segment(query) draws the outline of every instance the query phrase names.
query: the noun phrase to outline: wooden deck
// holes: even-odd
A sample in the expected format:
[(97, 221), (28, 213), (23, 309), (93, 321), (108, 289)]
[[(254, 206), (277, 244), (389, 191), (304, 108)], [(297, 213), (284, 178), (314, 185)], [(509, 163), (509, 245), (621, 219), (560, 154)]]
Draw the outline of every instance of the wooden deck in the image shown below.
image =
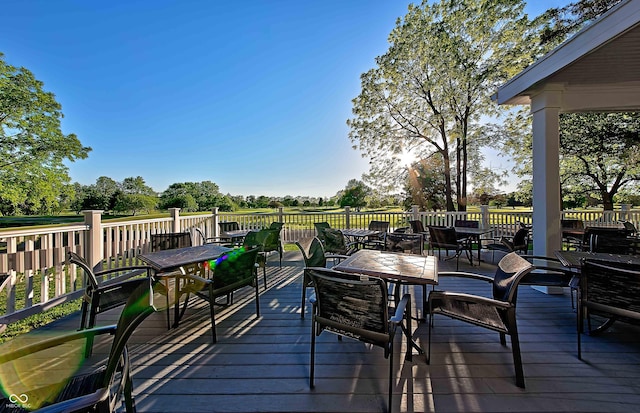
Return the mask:
[[(300, 319), (300, 302), (302, 259), (298, 252), (287, 252), (281, 270), (275, 260), (268, 263), (269, 288), (260, 295), (261, 318), (255, 319), (255, 304), (249, 294), (238, 294), (234, 306), (220, 309), (218, 323), (218, 343), (212, 346), (208, 309), (204, 303), (194, 301), (179, 329), (167, 330), (165, 313), (154, 313), (135, 333), (131, 343), (137, 408), (141, 412), (381, 412), (386, 410), (386, 397), (388, 366), (381, 349), (346, 339), (340, 342), (331, 334), (321, 334), (317, 347), (316, 388), (309, 390), (310, 318)], [(412, 363), (404, 360), (405, 342), (396, 356), (397, 373), (393, 411), (438, 412), (640, 412), (640, 328), (620, 323), (600, 337), (583, 337), (583, 362), (577, 359), (575, 317), (569, 295), (546, 295), (523, 285), (519, 290), (518, 321), (527, 389), (516, 388), (510, 344), (503, 348), (496, 333), (442, 317), (435, 319), (431, 365), (426, 365), (424, 356), (414, 356)], [(442, 278), (438, 288), (489, 294), (488, 286)], [(416, 332), (418, 341), (426, 349), (427, 327), (421, 323)], [(119, 313), (99, 316), (99, 324), (114, 322)], [(484, 263), (472, 270), (492, 274), (495, 267)], [(77, 318), (71, 317), (59, 323), (58, 329), (67, 324), (76, 327)], [(455, 262), (441, 262), (440, 270), (454, 268)], [(415, 289), (414, 302), (420, 303), (420, 289)], [(460, 270), (470, 270), (460, 260)]]

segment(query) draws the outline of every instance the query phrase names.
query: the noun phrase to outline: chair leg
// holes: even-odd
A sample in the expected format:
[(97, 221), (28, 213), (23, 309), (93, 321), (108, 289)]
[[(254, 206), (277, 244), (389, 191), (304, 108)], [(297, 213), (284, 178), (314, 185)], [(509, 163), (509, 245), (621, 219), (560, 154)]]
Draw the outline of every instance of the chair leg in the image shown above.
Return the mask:
[[(388, 412), (390, 413), (392, 407), (393, 385), (393, 361), (394, 357), (393, 352), (394, 345), (393, 344), (393, 339), (391, 339), (389, 345), (389, 369), (388, 400)], [(409, 342), (407, 347), (409, 347), (408, 352), (411, 353), (411, 347)]]
[(582, 361), (581, 352), (581, 336), (583, 332), (584, 324), (583, 313), (583, 309), (580, 301), (581, 299), (580, 295), (580, 291), (578, 289), (576, 298), (577, 304), (577, 314), (576, 318), (577, 322), (577, 343), (578, 359)]
[(305, 313), (306, 291), (306, 287), (307, 288), (304, 278), (305, 278), (303, 274), (302, 296), (301, 303), (301, 318), (304, 319)]
[(310, 388), (313, 389), (315, 385), (314, 383), (315, 361), (315, 347), (316, 343), (315, 324), (315, 320), (312, 320), (311, 327), (311, 341), (310, 364)]
[(516, 376), (516, 385), (521, 388), (525, 388), (525, 383), (523, 367), (521, 356), (521, 352), (519, 342), (515, 313), (513, 312), (507, 315), (507, 323), (509, 327), (509, 333), (511, 340), (512, 349), (514, 364)]
[(265, 292), (267, 288), (267, 282), (266, 265), (266, 260), (265, 262), (265, 267), (263, 267), (263, 281)]
[(434, 315), (432, 311), (430, 306), (429, 305), (428, 326), (428, 348), (426, 358), (426, 364), (428, 365), (430, 364), (431, 346), (431, 338), (433, 326), (433, 319)]
[(259, 292), (259, 288), (257, 280), (256, 279), (255, 286), (255, 292), (256, 298), (255, 296), (256, 302), (256, 313), (258, 319), (260, 316), (260, 311)]
[(519, 340), (516, 334), (511, 336), (512, 347), (514, 363), (516, 374), (516, 385), (521, 388), (525, 388), (525, 382), (523, 368), (519, 343)]
[(217, 338), (215, 320), (215, 298), (213, 295), (213, 288), (214, 287), (210, 286), (209, 295), (209, 299), (210, 313), (211, 319), (212, 337), (212, 341), (214, 344), (217, 342)]

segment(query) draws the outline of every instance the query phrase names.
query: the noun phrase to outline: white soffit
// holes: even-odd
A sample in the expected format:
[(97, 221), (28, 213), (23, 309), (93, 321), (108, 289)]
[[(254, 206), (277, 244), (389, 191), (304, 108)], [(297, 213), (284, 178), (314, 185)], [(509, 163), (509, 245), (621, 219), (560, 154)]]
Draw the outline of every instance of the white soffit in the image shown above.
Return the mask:
[[(627, 0), (619, 4), (599, 19), (538, 60), (500, 87), (492, 99), (499, 104), (530, 104), (530, 96), (537, 94), (548, 84), (563, 85), (566, 103), (565, 111), (585, 109), (590, 110), (623, 109), (640, 108), (640, 39), (640, 0)], [(602, 99), (604, 90), (610, 94), (622, 90), (627, 90), (627, 99), (623, 98), (620, 103), (611, 102), (613, 99)], [(599, 103), (582, 100), (588, 96), (601, 97)], [(578, 99), (569, 97), (568, 92), (577, 94)]]

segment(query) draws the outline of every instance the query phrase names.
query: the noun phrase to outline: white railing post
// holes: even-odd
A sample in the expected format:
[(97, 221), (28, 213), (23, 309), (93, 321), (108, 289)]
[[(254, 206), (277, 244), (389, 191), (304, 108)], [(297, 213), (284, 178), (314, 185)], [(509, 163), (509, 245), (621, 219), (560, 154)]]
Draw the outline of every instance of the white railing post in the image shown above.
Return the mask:
[(85, 259), (92, 268), (101, 263), (104, 257), (103, 254), (103, 233), (101, 223), (101, 218), (102, 210), (86, 210), (81, 212), (84, 214), (84, 221), (89, 229), (87, 233), (85, 245)]
[(172, 232), (181, 232), (180, 223), (180, 213), (179, 215), (180, 208), (169, 208), (170, 215), (172, 219), (172, 224), (173, 228)]
[(420, 220), (419, 211), (419, 206), (417, 205), (412, 205), (411, 210), (412, 220)]
[(489, 211), (489, 206), (487, 205), (481, 205), (480, 208), (481, 215), (480, 224), (481, 228), (489, 228), (490, 226)]
[(345, 206), (345, 223), (346, 229), (350, 229), (350, 206)]
[(278, 222), (280, 222), (284, 223), (284, 207), (279, 207), (278, 210)]
[(630, 216), (631, 204), (621, 204), (620, 220), (623, 221), (631, 221)]
[(212, 233), (211, 237), (215, 237), (215, 238), (219, 237), (219, 223), (220, 219), (219, 212), (219, 208), (215, 206), (212, 210)]

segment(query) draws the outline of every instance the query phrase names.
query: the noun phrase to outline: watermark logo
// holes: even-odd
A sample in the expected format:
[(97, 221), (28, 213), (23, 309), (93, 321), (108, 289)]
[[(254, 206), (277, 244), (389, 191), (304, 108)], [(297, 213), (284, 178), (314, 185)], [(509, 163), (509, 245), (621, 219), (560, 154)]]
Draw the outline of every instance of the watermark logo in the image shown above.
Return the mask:
[(28, 408), (32, 405), (28, 403), (29, 399), (28, 395), (27, 394), (23, 394), (17, 395), (12, 393), (9, 397), (10, 404), (6, 407), (15, 408)]

